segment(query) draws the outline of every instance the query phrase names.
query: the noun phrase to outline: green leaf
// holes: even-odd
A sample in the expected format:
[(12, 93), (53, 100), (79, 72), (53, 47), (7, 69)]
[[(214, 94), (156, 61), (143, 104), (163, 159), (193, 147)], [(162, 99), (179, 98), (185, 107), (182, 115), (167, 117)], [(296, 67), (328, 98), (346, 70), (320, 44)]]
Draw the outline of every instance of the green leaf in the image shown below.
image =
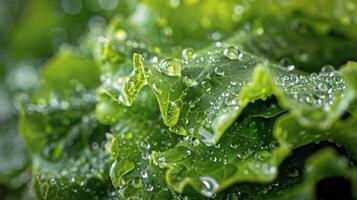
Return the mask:
[[(164, 152), (153, 153), (152, 156), (156, 164), (163, 168), (168, 168), (166, 175), (166, 179), (169, 185), (179, 192), (183, 192), (190, 185), (202, 194), (207, 196), (211, 196), (235, 183), (248, 181), (253, 182), (267, 182), (271, 181), (276, 177), (277, 169), (280, 164), (293, 149), (314, 142), (318, 142), (326, 140), (333, 141), (343, 145), (350, 149), (351, 153), (355, 153), (355, 120), (354, 121), (332, 123), (339, 118), (335, 118), (328, 127), (318, 126), (310, 126), (308, 129), (301, 119), (309, 119), (304, 116), (315, 117), (310, 113), (318, 113), (322, 111), (306, 109), (310, 115), (302, 115), (305, 113), (300, 113), (301, 104), (295, 103), (295, 108), (290, 107), (290, 113), (284, 115), (277, 120), (274, 125), (274, 137), (266, 131), (272, 130), (272, 125), (276, 118), (264, 119), (271, 123), (265, 124), (263, 119), (248, 118), (234, 123), (227, 131), (216, 145), (212, 146), (206, 146), (200, 143), (199, 140), (191, 141), (184, 141), (180, 143), (174, 148)], [(264, 71), (258, 71), (255, 80), (259, 81), (245, 87), (241, 93), (247, 96), (256, 96), (254, 92), (258, 90), (258, 94), (261, 87), (258, 84), (266, 85), (272, 82), (265, 81), (270, 77), (265, 75)], [(273, 92), (283, 106), (295, 101), (278, 90)], [(183, 160), (175, 160), (187, 151), (191, 152), (189, 156)], [(238, 158), (243, 157), (240, 152), (251, 152), (243, 162)], [(348, 71), (353, 71), (350, 66), (343, 69), (344, 74)], [(314, 75), (314, 81), (317, 81), (317, 76), (325, 76), (322, 74)], [(308, 79), (303, 79), (303, 84), (308, 84)], [(295, 91), (299, 89), (297, 82), (295, 82)], [(350, 94), (354, 96), (354, 90), (349, 90)], [(275, 145), (271, 148), (270, 142), (274, 144), (275, 140)], [(260, 160), (261, 155), (266, 159)], [(354, 76), (350, 72), (348, 76)], [(273, 86), (272, 90), (277, 90)], [(303, 102), (303, 107), (307, 102)], [(250, 106), (254, 107), (254, 103)]]
[[(300, 187), (295, 188), (286, 195), (283, 195), (278, 198), (283, 199), (290, 198), (296, 198), (300, 197), (308, 199), (315, 199), (315, 186), (318, 181), (322, 180), (327, 177), (332, 177), (341, 176), (346, 178), (351, 181), (353, 196), (356, 197), (355, 191), (354, 189), (357, 183), (356, 174), (357, 173), (356, 168), (352, 168), (348, 166), (348, 161), (345, 157), (339, 156), (333, 150), (329, 149), (324, 149), (311, 156), (306, 162), (304, 172), (304, 178), (303, 182)], [(349, 194), (345, 194), (346, 196)]]
[(91, 113), (94, 108), (95, 98), (93, 88), (99, 84), (99, 72), (96, 64), (92, 61), (64, 51), (53, 60), (46, 65), (43, 74), (43, 85), (30, 97), (26, 97), (21, 98), (21, 105), (20, 120), (19, 124), (21, 133), (30, 149), (34, 152), (42, 154), (50, 159), (56, 160), (60, 156), (65, 144), (62, 139), (69, 135), (78, 135), (78, 131), (81, 127), (80, 123), (87, 121), (91, 117)]
[(296, 68), (311, 72), (319, 72), (323, 66), (329, 67), (333, 66), (337, 68), (343, 65), (347, 60), (357, 57), (355, 44), (357, 38), (341, 38), (325, 32), (318, 32), (314, 26), (327, 22), (315, 19), (295, 14), (297, 15), (267, 16), (262, 19), (258, 19), (251, 21), (247, 27), (236, 32), (238, 36), (236, 42), (242, 49), (270, 60), (279, 63), (283, 66), (292, 68)]
[(69, 157), (56, 163), (50, 163), (38, 157), (34, 157), (33, 182), (35, 191), (38, 198), (46, 200), (51, 199), (59, 200), (64, 199), (116, 199), (117, 195), (109, 180), (108, 171), (109, 171), (108, 164), (108, 159), (105, 153), (100, 149), (94, 149), (90, 150), (83, 146), (82, 146), (81, 150), (75, 154), (73, 154)]
[[(352, 198), (356, 196), (354, 188), (356, 187), (356, 174), (357, 172), (355, 167), (350, 167), (347, 160), (344, 156), (338, 155), (332, 148), (325, 148), (313, 154), (303, 163), (296, 163), (296, 158), (289, 160), (292, 161), (285, 166), (290, 168), (290, 171), (284, 170), (285, 174), (280, 174), (279, 178), (271, 184), (265, 185), (259, 185), (253, 184), (247, 185), (236, 185), (237, 191), (233, 190), (232, 194), (237, 196), (237, 198), (252, 199), (270, 199), (274, 200), (285, 199), (318, 199), (323, 197), (319, 196), (318, 185), (321, 182), (330, 178), (337, 178), (341, 177), (350, 182), (351, 184), (351, 188), (343, 188), (345, 192), (350, 190), (351, 194), (346, 193), (342, 194), (341, 192), (339, 196), (346, 198)], [(331, 188), (332, 191), (339, 193), (338, 188)], [(332, 192), (322, 191), (324, 193), (332, 194)]]
[(162, 168), (169, 168), (166, 172), (166, 180), (169, 185), (179, 192), (184, 192), (188, 186), (192, 187), (203, 195), (208, 197), (212, 196), (237, 182), (257, 182), (261, 183), (273, 181), (276, 176), (280, 164), (288, 154), (290, 149), (285, 144), (279, 144), (272, 134), (272, 125), (274, 120), (270, 119), (254, 118), (248, 118), (233, 124), (229, 129), (227, 134), (222, 137), (218, 144), (209, 147), (203, 144), (198, 140), (191, 139), (187, 139), (181, 142), (175, 147), (164, 152), (154, 152), (152, 155), (154, 162)]
[(94, 114), (95, 104), (95, 89), (99, 84), (99, 70), (97, 66), (92, 60), (69, 51), (64, 50), (53, 60), (46, 65), (43, 74), (43, 82), (40, 88), (31, 96), (22, 98), (20, 121), (21, 132), (27, 144), (32, 151), (33, 164), (34, 186), (37, 197), (43, 199), (86, 199), (90, 198), (103, 199), (115, 199), (116, 195), (115, 191), (111, 184), (108, 173), (108, 155), (103, 152), (104, 133), (108, 130), (105, 126), (99, 125)]
[[(317, 142), (327, 140), (341, 145), (346, 148), (355, 160), (357, 157), (357, 151), (356, 147), (357, 141), (356, 139), (357, 135), (356, 122), (356, 118), (351, 118), (345, 121), (339, 121), (334, 124), (330, 129), (326, 130), (322, 130), (314, 128), (308, 128), (304, 127), (297, 123), (291, 115), (286, 115), (277, 120), (274, 128), (274, 132), (284, 141), (290, 144), (295, 147), (303, 146), (312, 142)], [(300, 137), (296, 137), (297, 134)]]
[[(134, 71), (127, 81), (124, 89), (127, 99), (132, 99), (143, 85), (143, 82), (147, 82), (157, 98), (164, 122), (171, 130), (179, 134), (193, 136), (200, 138), (206, 143), (216, 143), (226, 130), (235, 120), (249, 103), (275, 95), (283, 108), (290, 110), (304, 126), (314, 126), (324, 129), (329, 128), (334, 121), (346, 110), (348, 105), (353, 99), (355, 94), (349, 86), (346, 90), (344, 81), (338, 71), (323, 71), (318, 74), (305, 75), (297, 71), (287, 72), (285, 69), (251, 54), (245, 52), (234, 46), (223, 48), (211, 47), (198, 53), (195, 59), (189, 60), (178, 60), (172, 59), (164, 60), (159, 64), (152, 65), (144, 62), (140, 55), (134, 55)], [(181, 69), (179, 74), (170, 74), (177, 70), (176, 67)], [(138, 79), (144, 77), (144, 80)]]
[(161, 122), (159, 118), (159, 114), (154, 97), (150, 91), (143, 92), (139, 99), (136, 100), (133, 107), (127, 107), (120, 104), (107, 93), (103, 92), (103, 88), (98, 90), (98, 102), (96, 110), (97, 115), (101, 123), (112, 125), (111, 131), (112, 137), (108, 150), (111, 154), (112, 166), (111, 164), (110, 175), (112, 182), (118, 193), (120, 199), (133, 199), (137, 198), (144, 199), (170, 199), (177, 195), (166, 185), (164, 177), (164, 171), (153, 164), (150, 160), (151, 151), (155, 150), (159, 151), (168, 149), (172, 147), (177, 143), (178, 139), (176, 135), (169, 132)]

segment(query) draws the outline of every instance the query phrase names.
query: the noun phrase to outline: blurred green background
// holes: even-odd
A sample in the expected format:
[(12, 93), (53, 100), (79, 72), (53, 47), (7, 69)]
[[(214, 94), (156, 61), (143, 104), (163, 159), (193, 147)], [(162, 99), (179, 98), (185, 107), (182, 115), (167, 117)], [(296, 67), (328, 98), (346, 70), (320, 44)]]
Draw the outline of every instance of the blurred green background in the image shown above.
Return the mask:
[(28, 92), (35, 89), (39, 83), (39, 67), (49, 58), (55, 54), (63, 44), (70, 45), (75, 45), (80, 41), (82, 36), (89, 32), (94, 32), (102, 30), (114, 15), (128, 15), (136, 1), (109, 0), (0, 0), (0, 7), (0, 123), (0, 199), (35, 199), (34, 195), (30, 192), (30, 158), (23, 141), (18, 134), (17, 123), (16, 94), (23, 95), (25, 91)]

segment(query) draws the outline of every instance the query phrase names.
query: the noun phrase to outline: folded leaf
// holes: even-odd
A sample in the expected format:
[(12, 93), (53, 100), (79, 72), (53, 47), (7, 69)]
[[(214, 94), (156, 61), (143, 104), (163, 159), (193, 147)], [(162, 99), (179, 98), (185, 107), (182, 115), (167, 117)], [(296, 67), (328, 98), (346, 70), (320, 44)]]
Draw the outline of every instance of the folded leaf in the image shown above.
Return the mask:
[[(252, 184), (254, 183), (235, 185), (230, 191), (230, 196), (243, 199), (267, 199), (271, 200), (288, 199), (307, 199), (336, 198), (352, 199), (355, 195), (356, 181), (356, 168), (349, 166), (348, 161), (344, 156), (338, 155), (332, 148), (325, 148), (310, 155), (301, 155), (303, 156), (296, 155), (290, 158), (288, 163), (285, 163), (284, 167), (280, 173), (278, 179), (269, 184)], [(307, 160), (303, 159), (300, 159), (300, 157), (307, 157)], [(329, 184), (326, 191), (326, 186), (323, 183)], [(302, 148), (300, 153), (304, 152)]]
[(152, 65), (144, 62), (140, 55), (134, 55), (134, 70), (124, 86), (124, 91), (128, 100), (133, 98), (146, 81), (157, 98), (164, 122), (171, 130), (179, 134), (197, 137), (208, 144), (217, 143), (224, 132), (235, 120), (249, 103), (275, 95), (278, 99), (283, 108), (289, 109), (298, 119), (300, 123), (306, 126), (316, 126), (323, 129), (328, 128), (347, 108), (349, 103), (353, 100), (355, 93), (349, 88), (345, 89), (346, 85), (338, 72), (325, 70), (318, 74), (304, 75), (297, 71), (287, 72), (285, 69), (251, 54), (241, 51), (238, 47), (231, 46), (224, 48), (212, 47), (197, 54), (197, 57), (191, 60), (182, 60), (170, 59), (164, 60), (159, 64)]
[(164, 152), (153, 152), (152, 157), (153, 161), (159, 166), (163, 168), (169, 168), (166, 172), (166, 180), (169, 185), (179, 192), (184, 192), (189, 185), (206, 197), (210, 197), (223, 190), (233, 184), (239, 182), (255, 182), (262, 183), (272, 181), (276, 177), (280, 163), (285, 159), (289, 152), (289, 147), (284, 144), (279, 144), (272, 134), (272, 125), (274, 120), (270, 119), (252, 118), (248, 118), (241, 122), (237, 122), (230, 127), (227, 134), (222, 137), (218, 144), (209, 147), (203, 144), (199, 140), (187, 139), (179, 143), (176, 147)]

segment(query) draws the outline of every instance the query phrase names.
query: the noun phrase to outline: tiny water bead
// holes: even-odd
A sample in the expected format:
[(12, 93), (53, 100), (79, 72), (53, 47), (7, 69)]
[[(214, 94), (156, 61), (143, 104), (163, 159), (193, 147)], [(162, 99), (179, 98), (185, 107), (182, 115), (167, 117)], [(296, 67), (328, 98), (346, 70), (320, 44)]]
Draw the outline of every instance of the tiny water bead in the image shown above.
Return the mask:
[(321, 70), (322, 73), (329, 73), (335, 71), (335, 68), (331, 65), (326, 65), (322, 67)]
[(186, 60), (190, 60), (196, 58), (195, 50), (192, 48), (185, 48), (184, 50), (183, 48), (182, 54), (182, 58)]
[(160, 63), (160, 68), (161, 72), (162, 72), (169, 76), (181, 76), (181, 64), (179, 60), (173, 58), (169, 58), (164, 60)]
[(147, 171), (143, 170), (144, 171), (140, 171), (142, 172), (140, 173), (142, 178), (148, 178), (148, 174)]
[(256, 157), (254, 158), (260, 161), (264, 161), (268, 160), (271, 156), (271, 153), (270, 152), (266, 150), (262, 150), (262, 151), (257, 152), (254, 157)]
[(319, 83), (318, 85), (318, 89), (322, 92), (326, 92), (329, 88), (327, 84), (323, 83)]
[(219, 76), (224, 76), (224, 72), (222, 68), (218, 67), (214, 68), (214, 73)]
[(336, 101), (335, 97), (344, 95), (346, 85), (341, 76), (339, 72), (335, 70), (332, 66), (325, 66), (320, 73), (314, 73), (307, 75), (303, 75), (293, 74), (285, 75), (278, 77), (275, 81), (276, 84), (285, 91), (288, 96), (294, 99), (298, 102), (302, 103), (306, 103), (310, 105), (322, 108), (326, 111), (332, 110), (332, 106)]
[(184, 85), (187, 87), (192, 87), (197, 86), (198, 82), (194, 79), (189, 77), (184, 77), (183, 80)]
[(279, 63), (282, 67), (283, 70), (288, 71), (292, 71), (296, 68), (295, 67), (292, 63), (292, 61), (288, 58), (282, 58), (279, 62)]
[(243, 55), (241, 51), (238, 47), (234, 46), (230, 46), (226, 48), (225, 48), (223, 53), (225, 57), (231, 60), (237, 60), (242, 59)]
[(236, 155), (237, 159), (241, 160), (243, 161), (247, 159), (252, 155), (252, 151), (249, 149), (247, 149), (247, 150), (243, 152), (242, 150), (242, 152), (238, 152)]

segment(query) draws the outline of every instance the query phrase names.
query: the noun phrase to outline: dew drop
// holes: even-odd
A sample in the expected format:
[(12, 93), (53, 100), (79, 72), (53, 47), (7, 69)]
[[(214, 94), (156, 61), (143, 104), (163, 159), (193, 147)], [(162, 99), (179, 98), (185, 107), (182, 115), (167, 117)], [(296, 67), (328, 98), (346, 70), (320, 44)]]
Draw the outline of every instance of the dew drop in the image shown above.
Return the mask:
[(242, 58), (243, 56), (243, 55), (239, 48), (235, 46), (228, 46), (230, 47), (225, 48), (223, 53), (225, 57), (231, 60), (238, 60)]
[(148, 173), (144, 170), (142, 171), (140, 172), (142, 173), (140, 173), (143, 179), (144, 178), (148, 178)]
[(321, 72), (323, 73), (327, 73), (335, 71), (335, 68), (331, 65), (326, 65), (322, 67)]
[(249, 148), (247, 151), (243, 152), (238, 152), (236, 155), (236, 156), (238, 159), (243, 161), (247, 159), (251, 156), (252, 153)]
[(265, 161), (271, 157), (271, 153), (270, 152), (266, 150), (264, 150), (257, 152), (255, 155), (255, 159), (259, 160), (260, 161)]
[(322, 92), (326, 92), (329, 88), (328, 87), (325, 83), (319, 83), (318, 86), (318, 90)]
[(286, 71), (293, 71), (295, 68), (295, 66), (294, 66), (289, 58), (282, 58), (279, 62), (280, 66), (281, 64), (283, 68), (282, 69)]
[(181, 76), (181, 64), (179, 60), (172, 58), (171, 58), (163, 60), (160, 64), (160, 70), (164, 73), (169, 76)]
[(152, 185), (148, 185), (146, 189), (147, 192), (152, 192), (154, 188)]
[(214, 69), (214, 73), (219, 76), (224, 76), (224, 72), (221, 68), (217, 67)]
[(211, 177), (207, 176), (203, 176), (205, 177), (200, 177), (199, 179), (201, 183), (202, 187), (201, 188), (201, 193), (206, 196), (208, 197), (212, 197), (216, 192), (219, 187), (219, 185), (216, 180)]
[(182, 54), (182, 58), (186, 60), (190, 60), (195, 58), (196, 56), (195, 52), (193, 48), (185, 48), (184, 50), (183, 48)]
[(141, 179), (137, 177), (138, 178), (134, 178), (131, 182), (131, 185), (135, 188), (140, 188), (142, 185)]
[(188, 77), (184, 77), (183, 80), (184, 85), (187, 87), (193, 87), (197, 85), (198, 84), (196, 80)]

